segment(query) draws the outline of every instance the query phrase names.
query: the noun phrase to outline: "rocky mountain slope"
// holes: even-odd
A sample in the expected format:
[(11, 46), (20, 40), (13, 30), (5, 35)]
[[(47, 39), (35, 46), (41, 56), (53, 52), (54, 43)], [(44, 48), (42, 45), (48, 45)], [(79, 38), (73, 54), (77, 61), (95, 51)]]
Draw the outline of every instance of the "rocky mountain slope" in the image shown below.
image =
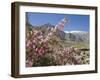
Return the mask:
[[(71, 32), (67, 31), (63, 31), (57, 30), (56, 34), (55, 34), (60, 40), (61, 41), (66, 44), (66, 43), (70, 45), (68, 46), (72, 45), (70, 46), (75, 45), (79, 45), (89, 47), (89, 33), (88, 32), (78, 31), (69, 31)], [(51, 29), (55, 27), (56, 26), (49, 24), (51, 23), (46, 23), (46, 24), (35, 26), (29, 25), (31, 26), (27, 26), (27, 29), (30, 30), (33, 28), (38, 29), (36, 30), (40, 30), (45, 34), (43, 35), (48, 35), (46, 34), (50, 33)]]

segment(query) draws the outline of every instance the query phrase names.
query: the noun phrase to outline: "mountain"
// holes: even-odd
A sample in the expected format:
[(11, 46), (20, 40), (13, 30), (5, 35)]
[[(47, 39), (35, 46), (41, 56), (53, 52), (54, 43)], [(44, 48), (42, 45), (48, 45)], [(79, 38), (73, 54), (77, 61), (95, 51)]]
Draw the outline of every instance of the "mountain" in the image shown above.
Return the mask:
[[(63, 31), (57, 30), (56, 35), (58, 38), (64, 41), (75, 42), (79, 42), (87, 44), (89, 44), (89, 33), (88, 32), (80, 31)], [(56, 26), (49, 24), (51, 23), (46, 23), (46, 24), (35, 26), (27, 26), (31, 28), (29, 28), (31, 31), (32, 28), (39, 29), (37, 30), (41, 29), (41, 31), (42, 31), (44, 35), (46, 35), (50, 32), (51, 28), (54, 28)]]
[(47, 23), (40, 26), (43, 27), (53, 27), (54, 29), (55, 26), (49, 23)]
[(70, 31), (65, 31), (66, 35), (65, 34), (65, 39), (69, 41), (70, 40), (71, 41), (80, 42), (89, 43), (89, 32), (79, 31), (72, 31), (68, 32)]

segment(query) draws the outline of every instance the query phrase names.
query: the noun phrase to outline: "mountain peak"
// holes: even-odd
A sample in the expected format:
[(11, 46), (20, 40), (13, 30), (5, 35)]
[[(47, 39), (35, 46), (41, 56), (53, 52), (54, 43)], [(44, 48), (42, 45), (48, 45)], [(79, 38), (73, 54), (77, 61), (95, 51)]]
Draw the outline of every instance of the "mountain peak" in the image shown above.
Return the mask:
[(42, 26), (49, 27), (53, 27), (55, 26), (50, 23), (45, 23), (47, 24), (43, 24)]
[(63, 31), (66, 33), (88, 33), (85, 31)]

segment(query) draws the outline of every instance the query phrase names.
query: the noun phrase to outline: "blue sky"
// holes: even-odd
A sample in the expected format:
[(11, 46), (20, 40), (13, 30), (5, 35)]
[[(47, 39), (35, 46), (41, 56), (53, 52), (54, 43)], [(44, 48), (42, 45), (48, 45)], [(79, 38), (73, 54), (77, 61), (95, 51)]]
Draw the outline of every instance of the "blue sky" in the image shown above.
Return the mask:
[(25, 14), (28, 14), (29, 22), (33, 25), (40, 25), (48, 23), (51, 23), (53, 25), (57, 25), (66, 15), (69, 20), (69, 22), (66, 26), (65, 24), (64, 31), (84, 31), (89, 32), (89, 24), (90, 18), (89, 20), (90, 16), (88, 15), (82, 15), (68, 14), (60, 14), (46, 13), (38, 13), (29, 12)]

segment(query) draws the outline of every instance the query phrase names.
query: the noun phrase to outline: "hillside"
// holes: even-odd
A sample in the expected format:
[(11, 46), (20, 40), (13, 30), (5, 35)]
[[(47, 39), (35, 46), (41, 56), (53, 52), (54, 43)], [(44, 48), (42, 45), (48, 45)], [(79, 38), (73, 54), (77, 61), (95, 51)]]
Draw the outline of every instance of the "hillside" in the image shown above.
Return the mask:
[[(59, 40), (60, 42), (61, 40), (61, 44), (62, 42), (65, 46), (70, 47), (72, 46), (76, 47), (89, 48), (89, 33), (87, 32), (80, 32), (82, 31), (78, 32), (72, 31), (73, 32), (69, 31), (71, 32), (66, 32), (57, 30), (57, 32), (55, 34)], [(45, 24), (38, 26), (26, 26), (31, 29), (30, 30), (33, 28), (39, 30), (41, 30), (42, 31), (44, 35), (46, 35), (50, 33), (51, 28), (54, 28), (54, 26), (49, 23), (46, 24)]]

